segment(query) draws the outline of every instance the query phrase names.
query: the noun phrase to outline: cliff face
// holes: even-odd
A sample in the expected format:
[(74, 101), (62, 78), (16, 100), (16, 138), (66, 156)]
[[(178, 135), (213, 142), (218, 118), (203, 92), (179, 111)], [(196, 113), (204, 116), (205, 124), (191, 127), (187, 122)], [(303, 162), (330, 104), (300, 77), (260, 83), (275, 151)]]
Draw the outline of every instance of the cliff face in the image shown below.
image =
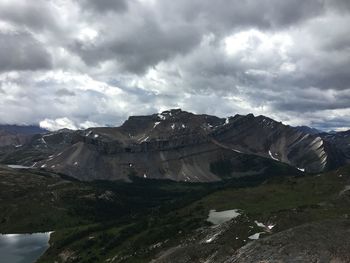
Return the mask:
[(344, 162), (342, 155), (332, 143), (320, 136), (306, 133), (263, 116), (256, 117), (251, 114), (244, 116), (238, 115), (226, 119), (208, 115), (198, 115), (179, 110), (171, 110), (156, 114), (145, 116), (132, 116), (120, 127), (103, 127), (77, 131), (64, 130), (33, 136), (31, 141), (20, 147), (7, 152), (2, 157), (3, 161), (16, 160), (21, 163), (29, 164), (39, 168), (44, 168), (67, 174), (83, 180), (105, 179), (112, 180), (129, 180), (130, 176), (134, 175), (146, 178), (160, 178), (181, 181), (195, 181), (200, 182), (217, 181), (229, 177), (235, 177), (262, 173), (272, 164), (284, 163), (306, 172), (319, 172), (334, 167)]
[(241, 116), (237, 115), (229, 120), (228, 125), (221, 129), (217, 129), (214, 133), (215, 138), (222, 143), (239, 151), (246, 153), (255, 154), (264, 157), (271, 158), (277, 161), (283, 162), (308, 172), (320, 172), (324, 170), (331, 164), (324, 141), (320, 136), (304, 133), (295, 128), (284, 125), (266, 117), (262, 116), (254, 117), (253, 115)]

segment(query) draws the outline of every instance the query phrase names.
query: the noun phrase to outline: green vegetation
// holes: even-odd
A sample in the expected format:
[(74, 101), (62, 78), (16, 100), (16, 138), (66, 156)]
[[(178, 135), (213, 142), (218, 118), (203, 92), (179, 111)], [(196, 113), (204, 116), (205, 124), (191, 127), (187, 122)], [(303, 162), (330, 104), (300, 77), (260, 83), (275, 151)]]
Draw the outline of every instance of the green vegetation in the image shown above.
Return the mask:
[[(138, 262), (147, 262), (161, 251), (177, 245), (198, 235), (198, 229), (206, 229), (210, 224), (206, 221), (209, 209), (221, 210), (240, 209), (243, 215), (234, 222), (238, 226), (230, 231), (230, 237), (236, 235), (239, 239), (226, 238), (225, 245), (234, 249), (243, 245), (242, 240), (247, 237), (247, 233), (258, 230), (249, 228), (255, 221), (276, 223), (275, 233), (303, 223), (332, 218), (343, 218), (350, 215), (349, 194), (342, 191), (350, 177), (350, 167), (345, 167), (340, 170), (319, 175), (272, 177), (267, 174), (232, 180), (214, 184), (199, 184), (181, 183), (133, 178), (133, 183), (99, 181), (90, 183), (83, 183), (42, 171), (0, 169), (0, 205), (2, 212), (0, 216), (0, 232), (34, 232), (54, 230), (50, 240), (51, 246), (38, 262), (62, 262), (67, 257), (72, 262)], [(213, 169), (223, 169), (217, 164)]]

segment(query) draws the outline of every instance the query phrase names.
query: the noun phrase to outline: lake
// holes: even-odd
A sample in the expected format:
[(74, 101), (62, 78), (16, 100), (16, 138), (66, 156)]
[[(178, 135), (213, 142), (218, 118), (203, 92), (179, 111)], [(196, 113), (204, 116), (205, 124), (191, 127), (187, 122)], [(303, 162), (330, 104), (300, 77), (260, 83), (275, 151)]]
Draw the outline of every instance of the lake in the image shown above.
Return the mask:
[(48, 249), (49, 245), (49, 240), (51, 232), (45, 233), (23, 234), (0, 234), (0, 261), (5, 263), (33, 263)]

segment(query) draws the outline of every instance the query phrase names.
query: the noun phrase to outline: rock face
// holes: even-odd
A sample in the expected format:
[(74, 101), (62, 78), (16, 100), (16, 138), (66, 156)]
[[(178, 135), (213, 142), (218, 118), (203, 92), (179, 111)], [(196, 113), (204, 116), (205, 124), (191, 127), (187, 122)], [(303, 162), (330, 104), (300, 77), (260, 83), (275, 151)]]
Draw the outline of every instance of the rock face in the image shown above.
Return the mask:
[(30, 141), (30, 139), (34, 134), (38, 134), (48, 132), (48, 131), (41, 128), (37, 126), (29, 126), (9, 125), (0, 125), (0, 147), (18, 147)]
[(121, 127), (105, 127), (76, 131), (65, 130), (33, 136), (30, 141), (21, 147), (4, 152), (0, 156), (2, 162), (32, 165), (39, 168), (49, 169), (84, 180), (104, 179), (111, 180), (129, 180), (132, 175), (146, 178), (169, 179), (179, 181), (203, 182), (218, 181), (224, 178), (265, 173), (269, 168), (279, 166), (283, 163), (307, 172), (318, 172), (335, 167), (343, 162), (342, 156), (332, 143), (320, 136), (306, 133), (263, 116), (256, 117), (251, 114), (246, 116), (238, 115), (226, 119), (208, 115), (198, 115), (177, 109), (146, 116), (131, 116)]
[(262, 116), (255, 117), (251, 114), (244, 116), (237, 115), (229, 119), (229, 123), (221, 129), (217, 129), (214, 133), (215, 138), (222, 143), (245, 153), (255, 154), (264, 157), (266, 157), (289, 164), (302, 170), (309, 172), (319, 172), (325, 170), (330, 164), (325, 143), (322, 138), (316, 135), (301, 132), (297, 129), (284, 125), (266, 117)]
[(17, 147), (23, 144), (27, 141), (28, 141), (28, 137), (24, 135), (15, 134), (2, 130), (0, 130), (0, 147), (5, 147), (10, 146)]
[(338, 160), (341, 157), (344, 163), (344, 160), (350, 161), (350, 130), (347, 131), (334, 133), (332, 134), (324, 133), (320, 135), (323, 139), (325, 141), (330, 145), (334, 145), (333, 150), (333, 151), (336, 150), (337, 151), (333, 153), (333, 156), (338, 156)]
[(341, 263), (350, 262), (350, 257), (349, 253), (350, 247), (350, 241), (349, 237), (350, 229), (350, 222), (347, 220), (331, 220), (333, 221), (317, 222), (293, 228), (270, 236), (250, 243), (238, 250), (236, 254), (226, 261), (226, 263), (236, 263), (263, 262), (270, 263), (279, 262), (283, 263), (310, 262), (328, 262)]

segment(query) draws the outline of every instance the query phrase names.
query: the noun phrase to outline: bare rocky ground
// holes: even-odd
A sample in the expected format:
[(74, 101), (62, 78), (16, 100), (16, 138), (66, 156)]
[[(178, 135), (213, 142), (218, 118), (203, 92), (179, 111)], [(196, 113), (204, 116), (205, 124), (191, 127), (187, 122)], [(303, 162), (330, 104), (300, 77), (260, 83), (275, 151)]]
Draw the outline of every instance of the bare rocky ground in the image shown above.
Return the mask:
[(350, 262), (350, 220), (326, 220), (328, 221), (316, 222), (296, 227), (247, 244), (241, 248), (231, 257), (225, 262), (230, 263), (262, 262), (267, 263), (275, 263), (279, 262), (288, 263), (300, 263), (313, 262), (326, 263), (330, 262), (335, 263), (343, 263)]
[[(350, 262), (350, 241), (349, 237), (350, 231), (350, 220), (344, 219), (338, 219), (310, 223), (306, 224), (273, 234), (265, 233), (261, 239), (252, 241), (247, 238), (243, 240), (237, 238), (238, 232), (227, 226), (222, 226), (211, 233), (207, 231), (207, 239), (194, 243), (193, 241), (188, 244), (183, 244), (169, 249), (159, 254), (157, 258), (151, 261), (153, 263), (182, 263), (197, 262), (248, 263), (304, 263), (313, 262), (326, 263), (330, 262), (337, 263), (343, 263)], [(249, 228), (240, 226), (239, 232), (249, 233)], [(211, 244), (208, 241), (210, 236), (218, 239)], [(234, 248), (240, 245), (243, 245), (238, 250)]]

